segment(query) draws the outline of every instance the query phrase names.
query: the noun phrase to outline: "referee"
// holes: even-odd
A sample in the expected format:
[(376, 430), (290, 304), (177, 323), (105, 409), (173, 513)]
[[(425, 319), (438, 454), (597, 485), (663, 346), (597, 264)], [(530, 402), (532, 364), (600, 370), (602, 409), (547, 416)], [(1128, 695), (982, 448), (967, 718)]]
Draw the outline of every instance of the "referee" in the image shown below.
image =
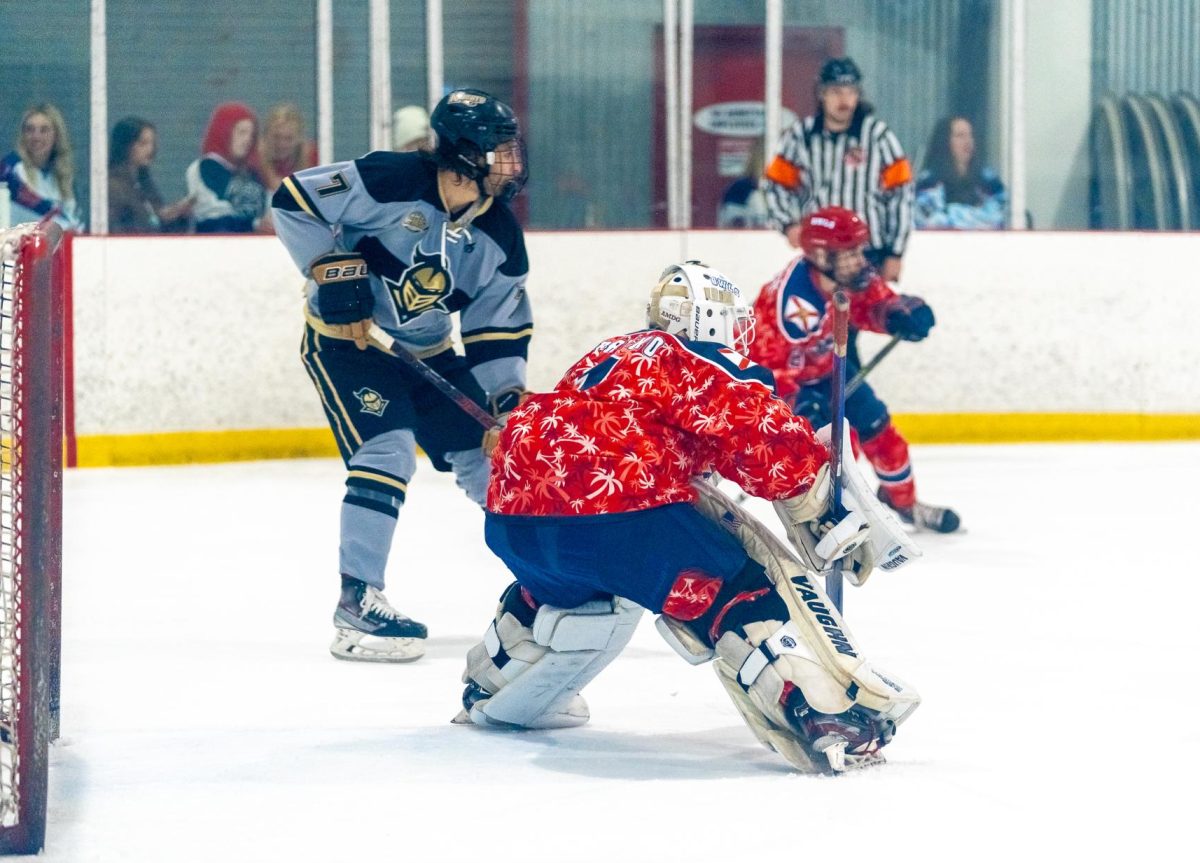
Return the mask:
[(912, 225), (913, 188), (911, 167), (895, 134), (873, 112), (873, 107), (862, 99), (860, 70), (849, 57), (826, 60), (817, 82), (818, 112), (793, 124), (783, 135), (775, 156), (763, 175), (770, 225), (783, 232), (792, 246), (799, 248), (800, 221), (805, 214), (834, 204), (858, 212), (870, 229), (870, 245), (866, 256), (886, 281), (899, 280), (901, 259)]

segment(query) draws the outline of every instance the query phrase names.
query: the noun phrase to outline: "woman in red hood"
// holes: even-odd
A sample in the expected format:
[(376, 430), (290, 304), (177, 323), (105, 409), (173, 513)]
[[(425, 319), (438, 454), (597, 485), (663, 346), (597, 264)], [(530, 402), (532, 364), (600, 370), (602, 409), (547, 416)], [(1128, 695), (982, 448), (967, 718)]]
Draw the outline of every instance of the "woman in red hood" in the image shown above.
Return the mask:
[(219, 104), (213, 111), (204, 138), (201, 157), (189, 166), (185, 174), (189, 193), (195, 200), (193, 212), (197, 233), (231, 233), (270, 232), (270, 220), (263, 217), (267, 210), (267, 194), (261, 179), (248, 162), (256, 141), (258, 122), (256, 114), (247, 106), (236, 101)]

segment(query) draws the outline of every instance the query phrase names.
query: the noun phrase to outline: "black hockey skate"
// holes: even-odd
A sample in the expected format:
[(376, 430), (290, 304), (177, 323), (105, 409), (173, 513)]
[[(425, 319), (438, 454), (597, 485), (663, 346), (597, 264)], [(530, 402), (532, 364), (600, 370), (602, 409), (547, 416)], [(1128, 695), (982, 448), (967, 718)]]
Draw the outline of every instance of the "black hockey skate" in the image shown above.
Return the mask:
[(950, 508), (926, 504), (918, 501), (910, 508), (899, 507), (893, 504), (884, 488), (880, 487), (877, 493), (878, 499), (894, 511), (904, 523), (921, 529), (942, 533), (951, 533), (957, 531), (961, 524), (958, 514)]
[(382, 592), (360, 580), (342, 574), (341, 596), (333, 617), (336, 634), (329, 651), (337, 658), (354, 661), (387, 662), (405, 662), (419, 658), (424, 652), (427, 627), (394, 610)]

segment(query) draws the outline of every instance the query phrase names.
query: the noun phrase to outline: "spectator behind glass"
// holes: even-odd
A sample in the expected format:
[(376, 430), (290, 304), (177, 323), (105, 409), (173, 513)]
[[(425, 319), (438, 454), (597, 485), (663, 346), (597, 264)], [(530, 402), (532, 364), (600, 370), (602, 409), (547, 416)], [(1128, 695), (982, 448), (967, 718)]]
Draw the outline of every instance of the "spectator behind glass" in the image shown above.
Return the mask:
[(271, 232), (270, 219), (264, 218), (268, 197), (259, 176), (249, 163), (256, 142), (257, 117), (250, 108), (240, 102), (227, 102), (216, 106), (209, 122), (202, 146), (202, 156), (188, 167), (185, 174), (189, 194), (194, 200), (193, 216), (198, 233), (230, 233)]
[(929, 142), (924, 168), (918, 179), (913, 221), (918, 228), (1001, 229), (1006, 226), (1007, 196), (1005, 188), (994, 170), (980, 167), (971, 123), (962, 115), (942, 118), (935, 126)]
[(44, 103), (28, 108), (22, 116), (15, 148), (0, 161), (0, 181), (7, 184), (11, 197), (11, 218), (13, 224), (39, 220), (48, 215), (64, 229), (79, 231), (85, 230), (74, 192), (74, 167), (72, 151), (64, 119), (60, 111), (53, 104)]
[(392, 140), (393, 150), (397, 152), (413, 152), (419, 150), (429, 150), (432, 143), (429, 114), (423, 107), (416, 105), (408, 105), (395, 110), (393, 117)]
[(109, 232), (113, 234), (128, 233), (149, 233), (185, 230), (193, 202), (190, 196), (168, 205), (164, 205), (163, 199), (150, 173), (150, 167), (156, 155), (157, 139), (155, 127), (146, 120), (136, 117), (124, 117), (112, 128), (109, 147)]
[(286, 177), (294, 172), (318, 165), (317, 147), (315, 141), (306, 140), (304, 118), (298, 107), (292, 103), (280, 103), (268, 111), (257, 150), (251, 164), (257, 169), (269, 196), (273, 193)]
[(765, 195), (759, 186), (759, 179), (762, 175), (764, 167), (764, 142), (760, 137), (753, 144), (747, 159), (747, 163), (742, 176), (735, 180), (724, 192), (717, 213), (717, 228), (764, 228), (768, 226), (768, 216)]

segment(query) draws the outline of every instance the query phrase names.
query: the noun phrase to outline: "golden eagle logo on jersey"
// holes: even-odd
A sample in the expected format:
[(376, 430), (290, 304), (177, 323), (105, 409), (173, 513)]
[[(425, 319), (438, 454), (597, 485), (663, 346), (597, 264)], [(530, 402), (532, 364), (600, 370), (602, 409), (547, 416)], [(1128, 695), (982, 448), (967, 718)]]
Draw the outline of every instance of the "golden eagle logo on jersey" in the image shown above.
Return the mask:
[(425, 312), (435, 308), (447, 311), (444, 301), (452, 290), (453, 280), (440, 255), (425, 253), (418, 244), (414, 251), (413, 263), (403, 273), (398, 281), (383, 277), (383, 281), (393, 299), (399, 320), (403, 324)]
[(359, 399), (362, 406), (362, 412), (372, 414), (376, 416), (381, 416), (389, 403), (389, 400), (385, 399), (377, 392), (372, 389), (365, 387), (359, 390), (354, 391), (354, 395)]

